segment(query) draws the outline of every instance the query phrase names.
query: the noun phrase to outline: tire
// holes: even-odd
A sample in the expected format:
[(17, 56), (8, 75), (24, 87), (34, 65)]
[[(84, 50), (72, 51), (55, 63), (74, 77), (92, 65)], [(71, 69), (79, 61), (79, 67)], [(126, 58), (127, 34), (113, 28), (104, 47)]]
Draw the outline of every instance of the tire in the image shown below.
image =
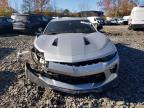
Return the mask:
[(131, 30), (132, 30), (132, 28), (129, 24), (128, 29)]

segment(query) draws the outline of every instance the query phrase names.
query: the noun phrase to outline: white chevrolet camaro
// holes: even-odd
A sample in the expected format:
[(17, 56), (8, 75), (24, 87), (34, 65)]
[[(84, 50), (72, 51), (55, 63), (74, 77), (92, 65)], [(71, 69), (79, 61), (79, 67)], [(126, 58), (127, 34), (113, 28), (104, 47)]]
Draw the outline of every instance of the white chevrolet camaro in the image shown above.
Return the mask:
[(96, 92), (100, 92), (108, 88), (115, 87), (118, 83), (118, 78), (119, 58), (117, 50), (114, 44), (103, 34), (97, 31), (95, 27), (88, 20), (84, 18), (61, 18), (57, 19), (54, 19), (48, 24), (43, 33), (35, 38), (34, 43), (34, 47), (31, 51), (32, 53), (32, 57), (35, 62), (41, 69), (36, 69), (31, 67), (30, 63), (26, 63), (25, 69), (26, 75), (29, 79), (38, 84), (42, 86), (54, 89), (60, 91), (75, 94), (79, 93)]

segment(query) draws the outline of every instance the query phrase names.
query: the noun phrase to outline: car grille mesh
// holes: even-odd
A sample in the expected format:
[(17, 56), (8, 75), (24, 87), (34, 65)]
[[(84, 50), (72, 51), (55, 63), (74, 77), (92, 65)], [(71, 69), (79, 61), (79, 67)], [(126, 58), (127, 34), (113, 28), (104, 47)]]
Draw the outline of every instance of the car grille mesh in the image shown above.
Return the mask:
[(50, 79), (54, 79), (54, 80), (66, 83), (73, 84), (83, 84), (90, 83), (101, 82), (105, 81), (106, 78), (104, 72), (102, 73), (92, 75), (86, 76), (77, 77), (60, 74), (57, 74), (49, 72), (47, 73), (42, 74), (44, 75), (44, 76), (49, 78)]
[[(63, 65), (74, 66), (76, 67), (89, 65), (96, 64), (102, 62), (106, 62), (106, 60), (104, 60), (101, 58), (97, 59), (95, 59), (86, 61), (76, 62), (71, 63), (63, 62), (55, 62), (53, 63), (58, 63)], [(108, 60), (110, 60), (114, 57), (115, 57), (117, 53), (116, 53)]]
[(95, 59), (93, 60), (85, 61), (72, 63), (59, 62), (55, 62), (55, 63), (59, 63), (65, 65), (72, 66), (76, 66), (76, 67), (80, 66), (84, 66), (94, 64), (96, 64), (102, 61), (99, 59)]

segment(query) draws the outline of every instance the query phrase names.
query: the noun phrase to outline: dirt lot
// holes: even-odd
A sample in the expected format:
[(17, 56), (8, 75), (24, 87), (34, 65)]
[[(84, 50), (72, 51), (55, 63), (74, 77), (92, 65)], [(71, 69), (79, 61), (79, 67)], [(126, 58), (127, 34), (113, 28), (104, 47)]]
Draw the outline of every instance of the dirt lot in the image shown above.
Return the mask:
[(29, 56), (22, 57), (22, 61), (17, 61), (16, 53), (21, 49), (26, 50), (31, 49), (34, 36), (25, 36), (13, 34), (14, 35), (1, 35), (0, 38), (0, 108), (5, 108), (9, 107), (11, 108), (15, 107), (22, 108), (51, 108), (55, 107), (56, 108), (97, 108), (101, 107), (102, 108), (144, 108), (144, 31), (129, 31), (126, 26), (106, 26), (103, 31), (116, 45), (118, 49), (120, 57), (120, 62), (121, 60), (119, 74), (120, 83), (119, 87), (111, 89), (102, 93), (97, 93), (99, 94), (94, 93), (83, 95), (75, 96), (67, 94), (55, 92), (51, 90), (45, 90), (42, 88), (37, 86), (29, 81), (25, 81), (24, 70), (24, 60)]

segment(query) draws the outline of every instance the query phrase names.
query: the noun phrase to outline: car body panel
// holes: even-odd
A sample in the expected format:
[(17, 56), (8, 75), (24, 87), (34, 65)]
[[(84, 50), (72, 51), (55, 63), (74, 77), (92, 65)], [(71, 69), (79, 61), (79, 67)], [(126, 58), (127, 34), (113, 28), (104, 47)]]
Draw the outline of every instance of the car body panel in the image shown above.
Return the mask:
[[(94, 32), (96, 33), (87, 34), (79, 33), (75, 33), (75, 35), (74, 35), (70, 33), (54, 35), (55, 36), (42, 35), (35, 39), (34, 44), (34, 45), (39, 51), (44, 52), (45, 59), (48, 61), (56, 61), (71, 62), (75, 62), (79, 61), (88, 60), (100, 57), (109, 54), (110, 54), (117, 50), (116, 49), (113, 51), (114, 46), (111, 42), (107, 40), (103, 34), (99, 32)], [(57, 47), (52, 45), (52, 44), (56, 38), (57, 39), (58, 37), (58, 45)], [(89, 45), (85, 45), (84, 42), (84, 37), (85, 37), (89, 40), (90, 44)], [(103, 49), (105, 46), (105, 44), (107, 48)]]
[(102, 82), (92, 83), (81, 84), (77, 84), (75, 85), (62, 82), (54, 80), (55, 79), (50, 79), (46, 77), (40, 75), (36, 75), (34, 70), (29, 66), (30, 65), (26, 63), (25, 67), (25, 71), (26, 77), (30, 79), (32, 81), (39, 85), (39, 86), (44, 87), (48, 89), (52, 89), (67, 93), (74, 94), (88, 93), (93, 92), (101, 92), (110, 88), (115, 87), (119, 84), (118, 78), (118, 74), (117, 73), (111, 74), (109, 74), (109, 76), (106, 81)]
[(84, 66), (77, 66), (79, 67), (74, 66), (62, 65), (60, 63), (56, 63), (50, 62), (49, 65), (49, 69), (47, 70), (53, 71), (55, 73), (63, 74), (73, 76), (83, 76), (96, 74), (106, 71), (110, 68), (112, 68), (115, 64), (120, 65), (118, 64), (119, 60), (119, 56), (118, 55), (111, 60), (112, 61), (106, 62), (100, 62), (96, 64), (94, 64), (88, 65), (88, 64)]
[(2, 33), (7, 32), (5, 33), (10, 32), (13, 30), (12, 22), (8, 21), (12, 18), (2, 16), (1, 18), (0, 16), (0, 33)]

